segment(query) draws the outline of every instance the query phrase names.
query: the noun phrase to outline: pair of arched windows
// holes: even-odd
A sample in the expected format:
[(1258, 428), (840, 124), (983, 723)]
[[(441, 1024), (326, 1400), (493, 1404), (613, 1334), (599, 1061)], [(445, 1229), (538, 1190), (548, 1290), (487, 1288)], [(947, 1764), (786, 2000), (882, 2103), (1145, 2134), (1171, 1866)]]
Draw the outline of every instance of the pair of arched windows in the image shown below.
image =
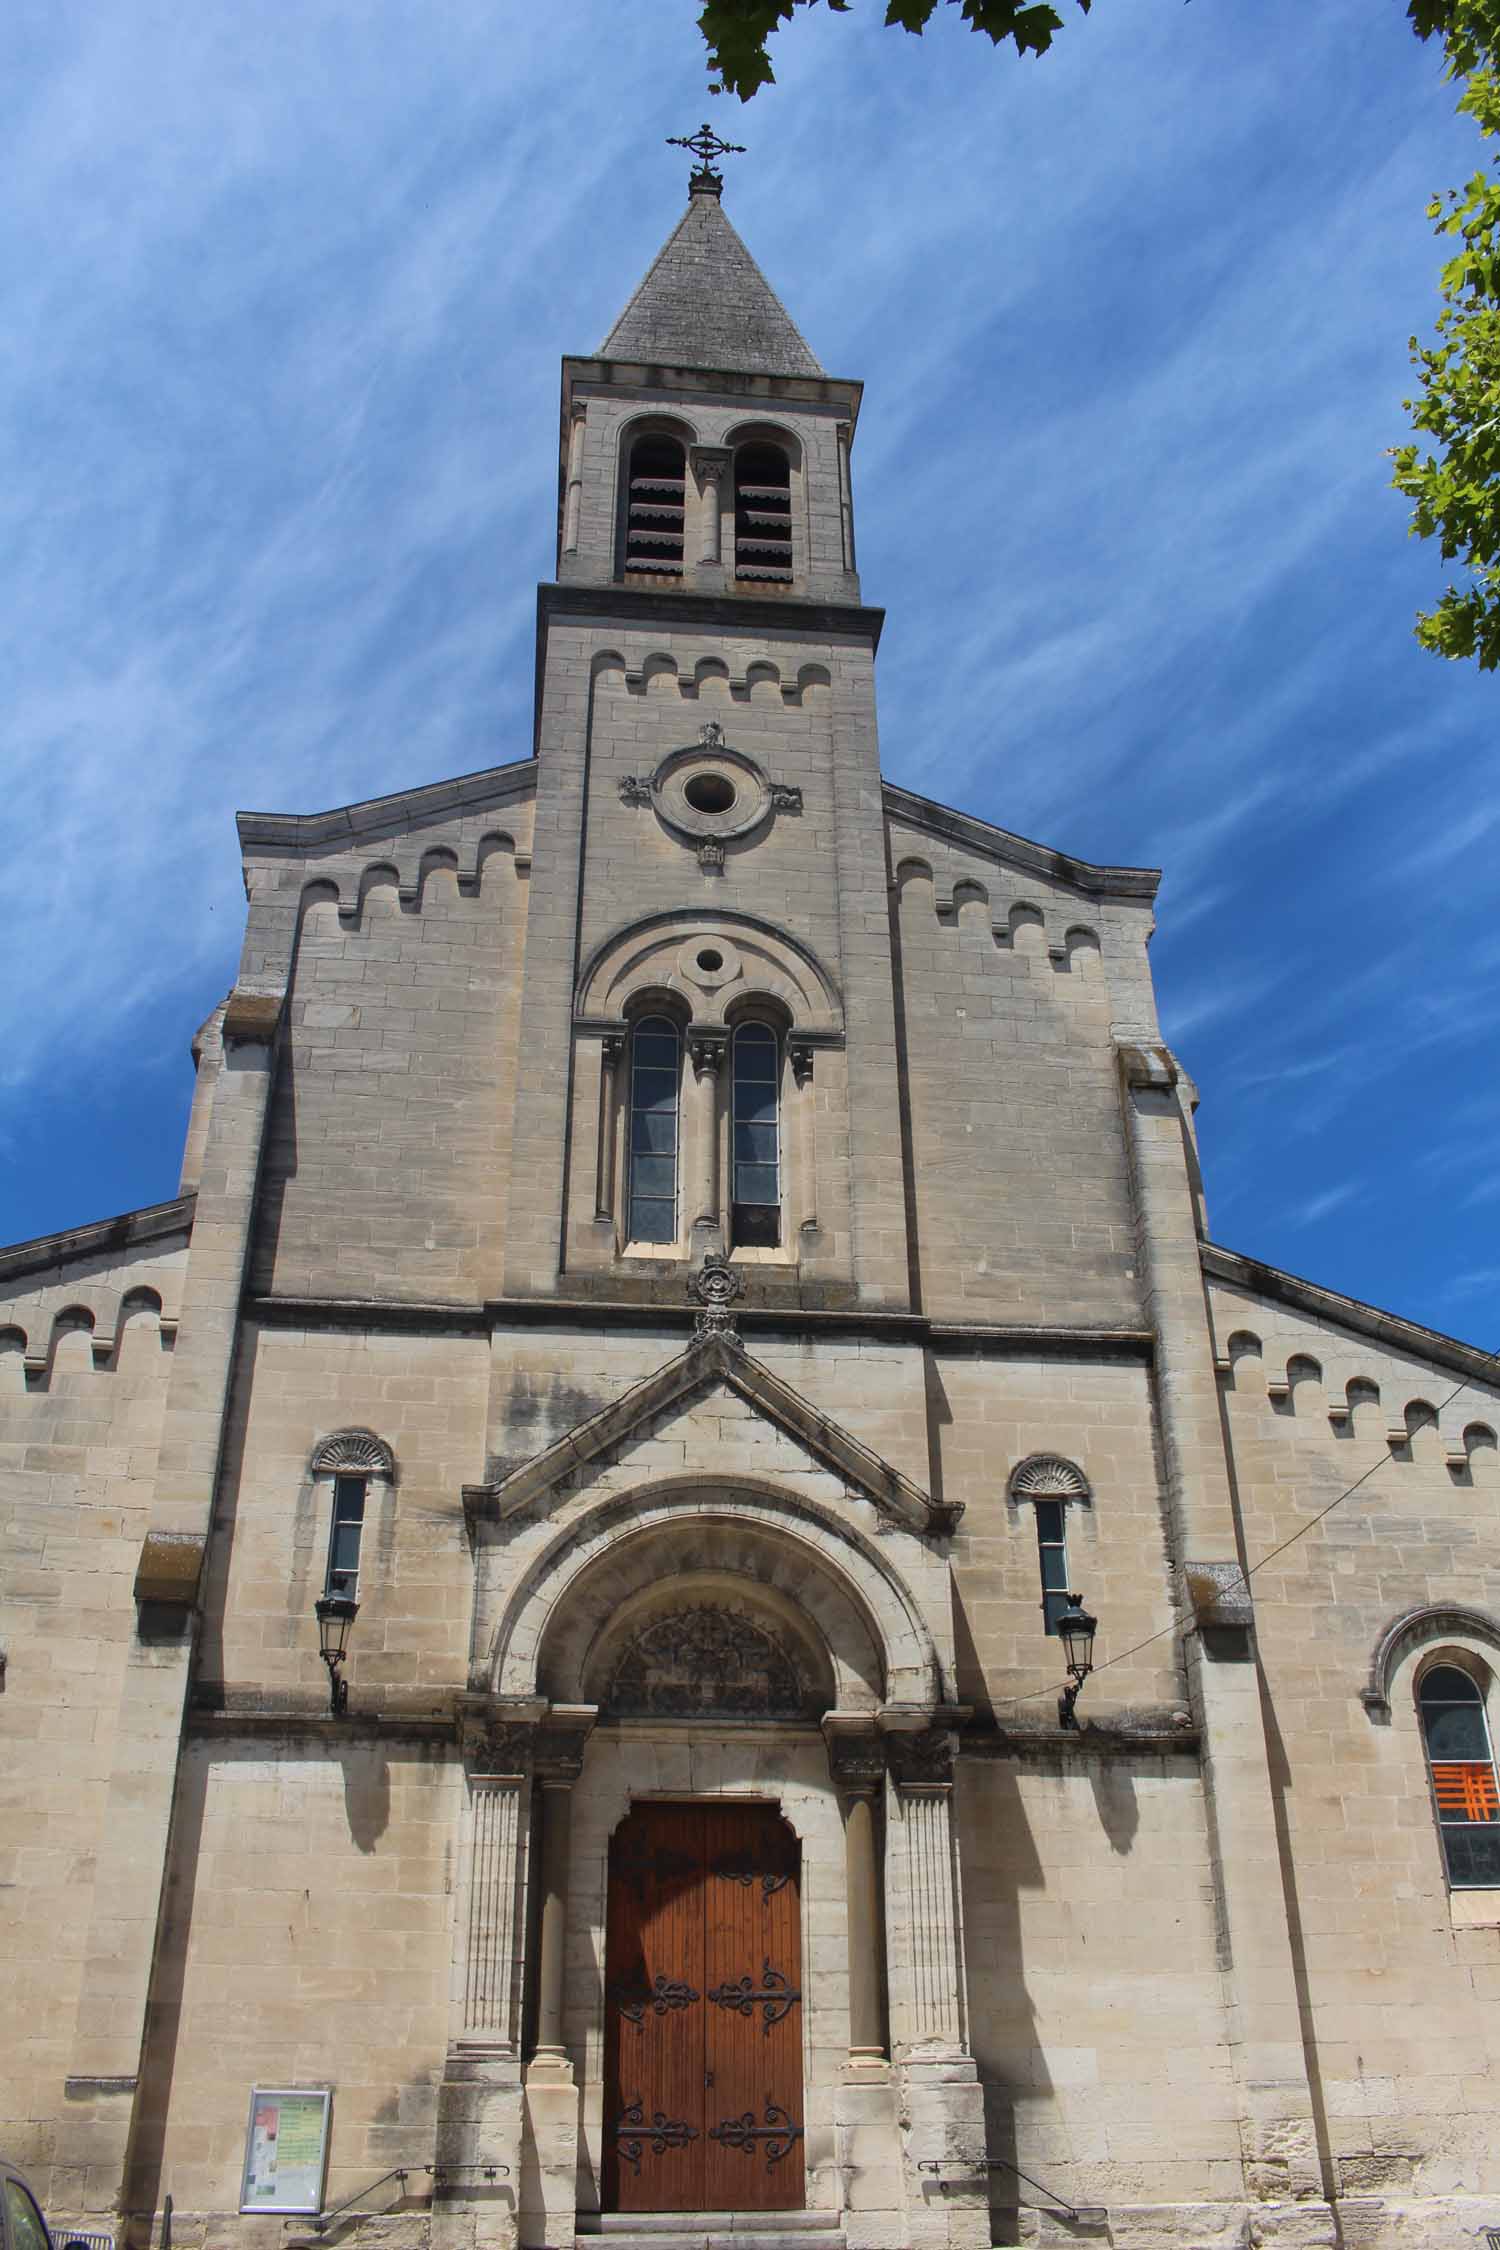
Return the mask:
[[(677, 1242), (680, 1226), (680, 1120), (683, 1044), (680, 1028), (670, 1016), (654, 1015), (639, 1019), (631, 1034), (628, 1108), (626, 1230), (631, 1242), (663, 1245)], [(735, 1027), (730, 1041), (730, 1240), (735, 1247), (778, 1248), (781, 1238), (781, 1178), (780, 1117), (781, 1042), (771, 1025), (752, 1020)]]
[[(680, 574), (684, 568), (687, 509), (687, 455), (683, 441), (665, 432), (644, 432), (631, 444), (627, 474), (624, 567), (627, 573)], [(787, 452), (772, 443), (757, 441), (740, 446), (734, 454), (734, 571), (738, 578), (789, 583), (793, 577), (790, 468)]]

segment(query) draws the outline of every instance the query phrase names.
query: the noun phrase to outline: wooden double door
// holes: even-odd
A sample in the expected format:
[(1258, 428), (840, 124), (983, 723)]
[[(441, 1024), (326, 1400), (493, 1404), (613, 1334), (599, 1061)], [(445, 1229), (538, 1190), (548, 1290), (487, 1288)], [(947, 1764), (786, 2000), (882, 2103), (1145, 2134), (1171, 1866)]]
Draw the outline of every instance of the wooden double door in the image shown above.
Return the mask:
[(774, 1807), (649, 1803), (636, 1805), (611, 1840), (606, 1957), (604, 2205), (617, 2211), (778, 2210), (803, 2208), (804, 2173), (799, 1846)]

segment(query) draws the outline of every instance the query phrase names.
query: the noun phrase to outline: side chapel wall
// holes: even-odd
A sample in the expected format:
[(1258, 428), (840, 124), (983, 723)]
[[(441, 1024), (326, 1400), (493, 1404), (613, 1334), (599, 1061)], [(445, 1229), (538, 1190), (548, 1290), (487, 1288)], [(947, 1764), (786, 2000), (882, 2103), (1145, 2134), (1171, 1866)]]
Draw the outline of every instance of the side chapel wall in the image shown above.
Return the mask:
[[(1424, 1409), (1440, 1407), (1465, 1376), (1218, 1280), (1210, 1290), (1221, 1384), (1257, 1617), (1256, 1639), (1274, 1723), (1273, 1745), (1312, 2055), (1339, 2192), (1397, 2197), (1500, 2193), (1493, 2121), (1500, 2081), (1494, 2002), (1500, 1995), (1500, 1893), (1448, 1892), (1414, 1701), (1422, 1656), (1455, 1645), (1500, 1675), (1500, 1648), (1441, 1629), (1428, 1631), (1396, 1667), (1387, 1716), (1360, 1701), (1384, 1629), (1410, 1609), (1459, 1605), (1500, 1620), (1500, 1468), (1492, 1434), (1500, 1431), (1500, 1386), (1470, 1381), (1432, 1423)], [(1313, 1529), (1311, 1520), (1368, 1470), (1368, 1480)], [(1260, 1571), (1257, 1561), (1302, 1530), (1307, 1534)], [(1500, 1728), (1500, 1693), (1490, 1692), (1491, 1728)]]
[(94, 1904), (96, 1861), (116, 1748), (116, 1721), (128, 1669), (153, 1661), (138, 1639), (132, 1589), (150, 1509), (186, 1252), (181, 1237), (17, 1275), (0, 1293), (0, 1571), (0, 1768), (5, 1774), (8, 1812), (0, 1852), (0, 1963), (4, 1963), (4, 2039), (0, 2043), (0, 2147), (27, 2171), (47, 2203), (76, 2209), (115, 2183), (90, 2178), (93, 2138), (82, 2109), (70, 2134), (55, 2123), (65, 2081), (75, 2068), (75, 2026)]

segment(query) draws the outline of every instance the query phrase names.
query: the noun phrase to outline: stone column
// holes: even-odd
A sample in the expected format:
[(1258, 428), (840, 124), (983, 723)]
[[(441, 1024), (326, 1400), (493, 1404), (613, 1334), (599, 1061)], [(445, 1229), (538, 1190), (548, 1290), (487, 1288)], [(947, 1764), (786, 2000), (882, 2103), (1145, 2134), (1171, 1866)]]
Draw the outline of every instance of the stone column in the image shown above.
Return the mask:
[(812, 1234), (817, 1228), (817, 1157), (814, 1076), (814, 1049), (810, 1044), (793, 1039), (788, 1045), (788, 1057), (798, 1100), (797, 1136), (798, 1200), (800, 1207), (795, 1224), (800, 1229)]
[(721, 1031), (690, 1034), (689, 1048), (694, 1074), (694, 1133), (698, 1158), (691, 1246), (694, 1257), (701, 1249), (722, 1247), (719, 1103), (720, 1079), (727, 1052), (727, 1035)]
[(596, 1222), (613, 1224), (615, 1216), (615, 1090), (618, 1067), (623, 1055), (624, 1039), (618, 1035), (606, 1035), (601, 1042), (598, 1142), (596, 1161)]
[(700, 493), (700, 564), (712, 567), (721, 566), (723, 561), (723, 543), (722, 524), (724, 486), (730, 470), (731, 456), (726, 448), (694, 447), (691, 456), (691, 463)]
[(477, 2039), (508, 2049), (514, 2046), (514, 1993), (517, 1856), (522, 1779), (515, 1775), (474, 1775), (470, 1782), (470, 1849), (463, 2021), (464, 2042)]
[(856, 568), (850, 464), (851, 426), (847, 423), (839, 423), (836, 430), (838, 457), (842, 559), (845, 570), (852, 573)]
[(573, 407), (570, 424), (566, 498), (564, 515), (563, 554), (571, 555), (577, 551), (580, 525), (582, 469), (585, 429), (585, 410), (581, 407)]
[(905, 1854), (910, 1968), (910, 2041), (913, 2048), (935, 2048), (954, 2053), (967, 2053), (957, 1908), (957, 1881), (951, 1813), (952, 1783), (952, 1737), (938, 1729), (890, 1738), (891, 1764), (898, 1786)]
[(525, 2074), (525, 2121), (519, 2215), (522, 2244), (547, 2244), (550, 2250), (570, 2250), (575, 2238), (579, 2116), (579, 2095), (564, 2037), (572, 1791), (581, 1771), (584, 1748), (596, 1714), (591, 1707), (553, 1707), (539, 1735), (535, 1773), (540, 1793), (540, 1905), (536, 1970), (537, 2042)]
[[(902, 2099), (908, 2239), (913, 2245), (942, 2245), (944, 2250), (988, 2250), (990, 2231), (983, 2093), (967, 2041), (966, 1998), (956, 1840), (952, 1818), (955, 1738), (946, 1728), (930, 1727), (920, 1732), (891, 1734), (887, 1744), (898, 1803), (904, 1850), (907, 2038), (898, 2050)], [(944, 2180), (940, 2208), (935, 2211), (929, 2185), (935, 2176)], [(923, 2161), (938, 2166), (936, 2175), (918, 2172)]]
[[(518, 2046), (528, 1777), (536, 1731), (533, 1723), (501, 1723), (490, 1699), (474, 1698), (463, 1716), (466, 1780), (464, 1886), (456, 1903), (453, 1990), (449, 2042), (437, 2103), (436, 2162), (450, 2168), (433, 2193), (432, 2250), (500, 2250), (513, 2239), (515, 2202), (521, 2167), (522, 2092)], [(486, 2180), (483, 2166), (504, 2167)]]
[(867, 1717), (829, 1713), (823, 1723), (833, 1780), (840, 1794), (844, 1818), (849, 1998), (849, 2064), (854, 2070), (884, 2069), (887, 2061), (885, 1936), (882, 1906), (877, 1798), (885, 1783), (885, 1753), (879, 1738)]

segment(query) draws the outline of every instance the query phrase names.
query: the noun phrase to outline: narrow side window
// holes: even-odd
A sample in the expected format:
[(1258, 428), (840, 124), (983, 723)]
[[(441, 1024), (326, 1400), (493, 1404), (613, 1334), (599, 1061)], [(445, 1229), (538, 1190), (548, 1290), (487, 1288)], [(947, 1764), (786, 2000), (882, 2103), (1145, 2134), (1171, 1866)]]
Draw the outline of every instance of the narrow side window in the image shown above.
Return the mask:
[(625, 571), (680, 574), (683, 568), (686, 483), (686, 457), (682, 442), (667, 435), (647, 434), (636, 439), (630, 450), (626, 500), (627, 505)]
[(339, 1474), (334, 1478), (334, 1493), (325, 1594), (357, 1598), (361, 1539), (364, 1521), (368, 1479), (362, 1476)]
[(779, 447), (767, 444), (749, 444), (740, 448), (735, 459), (735, 572), (741, 578), (789, 583), (793, 579), (790, 474), (787, 456)]
[(735, 1246), (777, 1248), (780, 1238), (779, 1090), (780, 1050), (776, 1034), (767, 1024), (743, 1024), (734, 1034), (732, 1094), (732, 1191), (731, 1234)]
[(1058, 1619), (1066, 1606), (1068, 1590), (1068, 1568), (1066, 1546), (1065, 1505), (1061, 1500), (1040, 1499), (1034, 1503), (1039, 1556), (1043, 1608), (1046, 1634), (1056, 1636)]
[(677, 1238), (677, 1170), (681, 1041), (676, 1027), (668, 1017), (648, 1017), (637, 1024), (632, 1035), (628, 1167), (627, 1236), (636, 1242), (670, 1244)]
[(1500, 1797), (1483, 1698), (1475, 1681), (1454, 1665), (1436, 1665), (1423, 1676), (1418, 1693), (1424, 1741), (1449, 1881), (1454, 1888), (1500, 1888)]

